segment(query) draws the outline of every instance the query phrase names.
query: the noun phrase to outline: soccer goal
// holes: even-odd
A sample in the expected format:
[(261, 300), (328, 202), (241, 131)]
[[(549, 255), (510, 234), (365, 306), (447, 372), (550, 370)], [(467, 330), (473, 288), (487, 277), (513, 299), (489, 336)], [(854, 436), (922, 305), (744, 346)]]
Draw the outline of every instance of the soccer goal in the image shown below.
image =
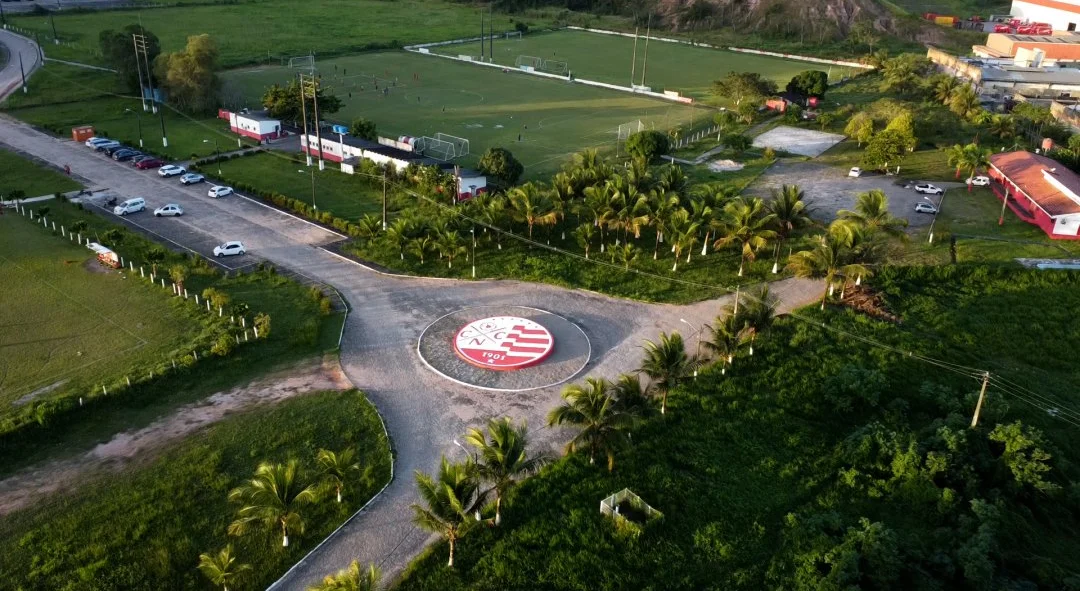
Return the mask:
[(519, 55), (515, 62), (516, 67), (524, 69), (530, 68), (534, 70), (540, 70), (544, 60), (538, 57)]
[(315, 66), (314, 57), (313, 55), (305, 55), (307, 56), (302, 56), (283, 58), (283, 61), (287, 60), (286, 67), (297, 69), (303, 69), (311, 71), (314, 71)]
[(469, 141), (463, 138), (441, 133), (437, 133), (435, 137), (425, 136), (418, 138), (415, 143), (414, 151), (437, 160), (445, 162), (467, 155), (469, 151)]
[(544, 72), (565, 76), (568, 72), (568, 67), (567, 62), (563, 61), (546, 59), (542, 61), (541, 65), (538, 69)]
[(443, 133), (436, 133), (435, 139), (448, 142), (452, 144), (454, 148), (454, 157), (458, 158), (466, 156), (470, 154), (470, 143), (468, 139)]
[(618, 139), (619, 141), (628, 139), (630, 135), (644, 130), (645, 126), (641, 120), (636, 120), (628, 123), (620, 124), (617, 129)]
[(505, 39), (508, 40), (512, 39), (521, 40), (522, 38), (522, 32), (518, 31), (510, 31), (505, 33)]

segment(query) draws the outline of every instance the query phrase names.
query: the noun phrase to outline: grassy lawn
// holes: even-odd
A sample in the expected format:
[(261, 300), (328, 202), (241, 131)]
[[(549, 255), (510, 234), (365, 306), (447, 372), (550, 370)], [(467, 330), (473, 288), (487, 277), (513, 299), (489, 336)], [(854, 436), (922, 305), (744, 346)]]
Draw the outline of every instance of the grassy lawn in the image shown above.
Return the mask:
[[(376, 122), (380, 135), (389, 137), (434, 135), (441, 132), (469, 139), (471, 156), (460, 160), (465, 165), (473, 165), (487, 148), (499, 146), (509, 149), (526, 166), (525, 177), (534, 178), (557, 171), (570, 155), (590, 146), (613, 152), (619, 124), (641, 119), (649, 128), (664, 130), (705, 117), (707, 110), (610, 90), (533, 77), (406, 52), (381, 52), (321, 61), (317, 65), (327, 83), (344, 104), (341, 111), (323, 118), (346, 123), (359, 116)], [(228, 71), (225, 80), (255, 105), (268, 85), (285, 82), (296, 73), (286, 67)], [(381, 91), (385, 84), (397, 78), (397, 84), (387, 96)], [(384, 80), (376, 92), (370, 75)]]
[[(191, 265), (185, 256), (171, 254), (161, 268), (177, 264), (189, 265), (189, 275), (185, 285), (192, 294), (211, 286), (229, 294), (234, 305), (247, 306), (249, 319), (259, 312), (271, 315), (271, 336), (238, 348), (226, 357), (206, 356), (196, 367), (199, 380), (192, 380), (189, 370), (159, 375), (172, 364), (168, 360), (190, 353), (190, 347), (169, 340), (170, 332), (183, 325), (175, 315), (187, 310), (180, 302), (163, 298), (160, 293), (132, 282), (142, 281), (131, 276), (93, 274), (92, 279), (113, 290), (113, 298), (80, 292), (78, 285), (65, 285), (70, 293), (79, 293), (80, 304), (94, 298), (77, 321), (85, 325), (103, 317), (125, 322), (113, 332), (121, 336), (132, 333), (150, 343), (133, 351), (137, 361), (153, 355), (136, 371), (130, 353), (122, 362), (105, 356), (114, 350), (95, 352), (92, 346), (103, 342), (109, 333), (93, 332), (93, 342), (83, 349), (83, 358), (95, 354), (103, 358), (102, 365), (89, 366), (85, 376), (94, 392), (79, 390), (81, 375), (49, 394), (61, 407), (36, 415), (38, 402), (8, 409), (18, 415), (19, 429), (0, 436), (0, 476), (41, 460), (86, 450), (121, 431), (141, 427), (180, 406), (251, 379), (274, 368), (335, 349), (343, 318), (341, 314), (322, 315), (308, 288), (267, 271), (225, 279), (203, 265)], [(111, 221), (68, 204), (50, 202), (50, 218), (68, 226), (77, 219), (89, 223), (86, 235), (95, 237), (116, 226)], [(117, 251), (124, 257), (148, 268), (146, 253), (157, 245), (125, 230)], [(53, 237), (23, 219), (5, 215), (0, 221), (4, 228), (27, 228), (31, 233), (21, 244), (31, 243), (35, 232), (53, 245), (67, 245), (60, 237)], [(131, 322), (123, 302), (148, 297), (162, 313), (141, 318), (142, 324)], [(87, 273), (80, 264), (89, 256), (89, 250), (77, 249), (63, 256), (76, 262), (59, 270), (65, 274)], [(15, 293), (4, 297), (8, 305), (35, 301)], [(79, 395), (88, 399), (84, 409), (72, 401)], [(92, 338), (69, 330), (72, 341)], [(101, 383), (107, 383), (111, 396), (100, 396)], [(146, 372), (156, 368), (158, 376), (146, 381)], [(124, 373), (132, 376), (132, 387), (125, 387)], [(10, 289), (26, 289), (26, 284), (8, 284)], [(2, 240), (14, 234), (5, 231)], [(56, 341), (48, 344), (56, 350)]]
[[(375, 408), (357, 391), (305, 394), (279, 404), (231, 416), (128, 470), (92, 480), (72, 494), (55, 496), (32, 508), (5, 517), (0, 524), (0, 572), (5, 588), (68, 589), (208, 589), (211, 585), (196, 569), (200, 552), (214, 553), (231, 542), (241, 562), (254, 567), (238, 589), (265, 588), (387, 483), (390, 472), (390, 449)], [(371, 471), (365, 482), (358, 475), (348, 478), (343, 503), (335, 503), (332, 494), (323, 495), (319, 502), (301, 510), (307, 528), (302, 536), (291, 536), (290, 547), (282, 550), (279, 530), (256, 530), (243, 537), (228, 536), (225, 528), (234, 519), (237, 507), (226, 500), (229, 490), (251, 476), (259, 462), (298, 459), (309, 482), (318, 475), (313, 457), (320, 448), (336, 451), (353, 448), (360, 466)]]
[(81, 188), (80, 184), (64, 174), (40, 165), (17, 154), (0, 148), (0, 198), (7, 199), (9, 194), (13, 191), (21, 191), (27, 197), (33, 197), (71, 191)]
[[(821, 64), (697, 47), (651, 40), (648, 50), (645, 84), (655, 91), (671, 90), (700, 100), (713, 99), (710, 90), (713, 81), (722, 78), (728, 71), (745, 71), (756, 72), (783, 87), (795, 74), (807, 69), (821, 69)], [(547, 60), (564, 61), (575, 77), (625, 86), (629, 86), (634, 52), (634, 38), (565, 30), (556, 32), (531, 34), (518, 39), (495, 39), (494, 46), (495, 63), (514, 68), (518, 56), (532, 56)], [(454, 56), (463, 55), (481, 56), (478, 42), (436, 47), (431, 51)], [(639, 39), (633, 83), (640, 84), (644, 60), (644, 39)], [(832, 72), (835, 79), (839, 79), (848, 69), (837, 67)]]
[[(591, 466), (584, 452), (559, 461), (527, 481), (503, 505), (502, 526), (476, 528), (458, 544), (453, 570), (446, 567), (447, 545), (442, 542), (413, 564), (398, 588), (403, 591), (485, 589), (611, 590), (973, 588), (979, 576), (1049, 588), (1061, 588), (1078, 567), (1074, 503), (1067, 491), (1077, 476), (1075, 428), (1043, 410), (1056, 404), (1076, 406), (1080, 379), (1070, 360), (1080, 338), (1069, 320), (1080, 299), (1080, 274), (963, 267), (886, 269), (872, 280), (903, 324), (880, 322), (848, 310), (802, 310), (808, 321), (783, 317), (759, 340), (752, 358), (743, 351), (724, 375), (714, 366), (673, 392), (666, 415), (655, 414), (637, 428), (609, 474), (601, 457)], [(1014, 382), (1036, 388), (1046, 400), (1033, 406), (992, 384), (977, 430), (969, 426), (980, 382), (819, 328), (818, 320), (836, 329), (950, 362), (989, 368)], [(998, 425), (1016, 422), (1043, 432), (1037, 445), (1051, 453), (1045, 477), (1063, 488), (1043, 493), (1017, 481), (1002, 455), (1003, 445), (986, 436)], [(665, 516), (638, 536), (620, 533), (596, 508), (601, 499), (627, 486)], [(992, 498), (1000, 516), (992, 529), (980, 529), (988, 538), (986, 571), (961, 569), (970, 555), (978, 499)], [(1037, 330), (1017, 308), (1047, 310)]]

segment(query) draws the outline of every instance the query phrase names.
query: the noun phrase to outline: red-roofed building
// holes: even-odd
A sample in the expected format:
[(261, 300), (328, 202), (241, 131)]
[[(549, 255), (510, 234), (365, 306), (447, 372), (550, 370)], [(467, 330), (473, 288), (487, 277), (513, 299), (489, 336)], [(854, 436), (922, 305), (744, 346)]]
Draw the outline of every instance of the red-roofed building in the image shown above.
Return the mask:
[(991, 155), (989, 176), (1000, 183), (992, 187), (999, 198), (1006, 199), (1009, 206), (1021, 219), (1038, 226), (1050, 237), (1056, 239), (1080, 239), (1080, 176), (1051, 158), (1025, 151), (1016, 151)]

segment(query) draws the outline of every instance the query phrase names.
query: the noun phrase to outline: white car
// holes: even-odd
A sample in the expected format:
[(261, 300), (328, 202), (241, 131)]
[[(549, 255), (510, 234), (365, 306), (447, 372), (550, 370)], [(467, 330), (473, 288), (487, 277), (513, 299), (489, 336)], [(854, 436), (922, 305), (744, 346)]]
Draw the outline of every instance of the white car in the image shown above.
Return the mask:
[(921, 202), (916, 204), (915, 208), (915, 212), (919, 213), (936, 214), (938, 211), (937, 207), (929, 203)]
[(97, 145), (107, 143), (113, 141), (108, 138), (102, 137), (94, 137), (87, 139), (84, 143), (85, 147), (96, 148)]
[(932, 184), (928, 183), (920, 183), (915, 185), (915, 191), (922, 194), (926, 194), (939, 195), (943, 194), (944, 190)]
[(214, 256), (216, 257), (238, 255), (246, 254), (246, 250), (241, 241), (230, 241), (214, 248)]
[(212, 186), (208, 192), (208, 197), (214, 198), (218, 198), (223, 197), (229, 195), (233, 193), (233, 188), (226, 186)]
[(205, 179), (204, 175), (193, 173), (188, 173), (181, 176), (180, 180), (181, 184), (185, 185), (196, 184), (204, 181)]
[(176, 204), (167, 204), (154, 210), (154, 214), (156, 217), (169, 216), (182, 216), (184, 212), (180, 205)]
[(861, 176), (862, 172), (861, 168), (857, 167), (853, 167), (848, 171), (848, 176), (851, 177), (857, 178)]
[(124, 201), (113, 208), (113, 213), (117, 215), (124, 216), (130, 213), (135, 213), (145, 210), (145, 200), (142, 198), (133, 198)]
[(990, 181), (989, 177), (985, 176), (976, 176), (966, 180), (966, 184), (973, 186), (990, 186)]
[(180, 166), (172, 165), (167, 165), (158, 169), (158, 174), (163, 177), (170, 177), (185, 174), (186, 170)]

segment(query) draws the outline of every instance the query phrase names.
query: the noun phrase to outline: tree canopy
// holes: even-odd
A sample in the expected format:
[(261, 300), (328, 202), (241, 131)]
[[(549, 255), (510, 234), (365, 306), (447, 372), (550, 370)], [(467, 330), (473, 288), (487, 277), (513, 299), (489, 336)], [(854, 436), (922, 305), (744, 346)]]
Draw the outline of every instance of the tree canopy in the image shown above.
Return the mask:
[(189, 36), (184, 51), (160, 55), (155, 64), (156, 74), (168, 94), (168, 100), (182, 110), (193, 113), (210, 113), (217, 107), (217, 94), (219, 82), (215, 71), (218, 65), (219, 51), (217, 44), (208, 34)]
[[(275, 84), (267, 88), (262, 97), (261, 103), (271, 117), (295, 123), (302, 123), (304, 110), (301, 104), (301, 92), (298, 80), (292, 80), (284, 86)], [(315, 80), (314, 89), (318, 104), (320, 117), (338, 112), (342, 105), (341, 100), (335, 96), (327, 93), (319, 78)], [(312, 97), (312, 90), (309, 85), (306, 93), (307, 101), (306, 112), (309, 122), (314, 120)]]
[(513, 155), (510, 151), (500, 147), (491, 147), (483, 154), (477, 166), (478, 170), (488, 176), (489, 180), (493, 180), (494, 184), (502, 188), (507, 188), (515, 184), (520, 177), (524, 170), (523, 166)]
[(375, 123), (365, 118), (360, 117), (353, 120), (349, 128), (349, 134), (355, 137), (371, 141), (377, 140), (377, 131)]
[(818, 70), (806, 70), (796, 75), (787, 83), (786, 91), (803, 96), (823, 97), (826, 92), (828, 87), (828, 76), (826, 72)]
[[(148, 63), (153, 64), (161, 52), (160, 43), (156, 35), (137, 24), (131, 24), (118, 31), (112, 30), (104, 30), (99, 33), (99, 44), (104, 61), (112, 68), (116, 70), (119, 78), (124, 87), (129, 90), (139, 90), (139, 69), (137, 65), (142, 58), (136, 58), (133, 39), (133, 35), (140, 34), (145, 36)], [(147, 75), (147, 63), (142, 63), (143, 77)]]
[(669, 142), (667, 136), (659, 131), (651, 130), (645, 130), (630, 135), (626, 143), (626, 150), (632, 157), (641, 159), (646, 162), (654, 162), (657, 158), (665, 153), (669, 150)]
[(738, 106), (745, 100), (759, 100), (777, 92), (777, 87), (774, 81), (762, 77), (760, 73), (754, 72), (737, 72), (733, 71), (728, 73), (723, 78), (713, 82), (712, 90), (715, 95), (731, 100)]

